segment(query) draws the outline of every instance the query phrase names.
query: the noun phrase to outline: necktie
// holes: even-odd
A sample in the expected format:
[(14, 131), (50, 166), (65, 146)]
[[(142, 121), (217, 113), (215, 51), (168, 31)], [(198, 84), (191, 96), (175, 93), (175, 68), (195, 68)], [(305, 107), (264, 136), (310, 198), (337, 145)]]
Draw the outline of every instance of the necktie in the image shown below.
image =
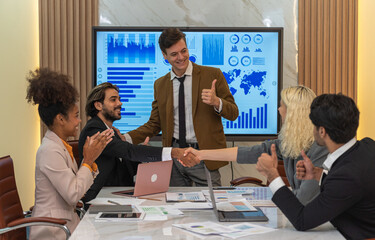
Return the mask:
[(185, 112), (185, 106), (184, 87), (185, 74), (183, 77), (179, 78), (177, 78), (180, 83), (179, 92), (179, 145), (181, 148), (185, 148), (187, 146), (186, 143), (186, 131)]

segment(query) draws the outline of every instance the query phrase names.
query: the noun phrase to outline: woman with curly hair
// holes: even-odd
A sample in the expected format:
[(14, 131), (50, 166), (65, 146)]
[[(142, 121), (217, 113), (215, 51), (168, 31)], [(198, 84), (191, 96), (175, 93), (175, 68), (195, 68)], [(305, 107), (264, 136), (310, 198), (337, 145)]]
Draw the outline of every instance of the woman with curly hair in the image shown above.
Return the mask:
[(301, 154), (301, 150), (304, 150), (315, 166), (321, 167), (328, 153), (327, 149), (318, 145), (314, 141), (313, 130), (314, 126), (309, 118), (310, 106), (313, 100), (316, 96), (312, 90), (303, 86), (294, 86), (282, 90), (281, 97), (280, 106), (278, 110), (282, 120), (282, 127), (279, 134), (278, 139), (263, 142), (262, 144), (249, 147), (237, 147), (213, 150), (202, 150), (198, 151), (194, 149), (188, 149), (185, 153), (191, 152), (201, 160), (230, 161), (236, 161), (239, 163), (255, 164), (262, 153), (266, 153), (271, 154), (271, 145), (275, 143), (278, 159), (283, 160), (286, 173), (289, 183), (298, 199), (305, 205), (318, 195), (320, 191), (317, 181), (306, 181), (298, 180), (295, 175), (296, 171), (296, 165), (297, 161), (302, 160)]
[[(69, 83), (69, 78), (65, 75), (57, 73), (45, 68), (43, 69), (38, 69), (34, 72), (30, 72), (28, 79), (29, 84), (26, 98), (29, 103), (38, 104), (38, 110), (41, 120), (47, 125), (48, 129), (37, 152), (36, 160), (35, 179), (35, 204), (32, 215), (34, 217), (52, 217), (62, 219), (67, 221), (66, 225), (72, 233), (80, 220), (75, 212), (75, 206), (92, 184), (95, 176), (99, 173), (94, 162), (108, 143), (112, 140), (113, 133), (110, 130), (99, 133), (87, 138), (84, 148), (84, 156), (83, 163), (79, 169), (73, 156), (72, 147), (66, 142), (68, 137), (77, 135), (78, 126), (81, 121), (79, 117), (79, 113), (77, 104), (78, 96), (77, 90)], [(60, 228), (43, 226), (33, 226), (30, 231), (30, 239), (65, 239), (66, 235)]]

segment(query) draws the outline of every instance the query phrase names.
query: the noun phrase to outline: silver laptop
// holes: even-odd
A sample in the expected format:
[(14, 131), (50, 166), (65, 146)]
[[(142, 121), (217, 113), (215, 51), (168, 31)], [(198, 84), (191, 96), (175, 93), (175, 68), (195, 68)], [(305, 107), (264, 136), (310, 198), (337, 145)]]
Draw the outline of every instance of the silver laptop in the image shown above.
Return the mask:
[(217, 209), (212, 183), (210, 172), (208, 170), (205, 165), (205, 171), (207, 179), (209, 191), (211, 199), (213, 210), (215, 214), (220, 222), (259, 222), (268, 221), (268, 219), (262, 211), (258, 208), (256, 209), (259, 211), (241, 211), (243, 212), (235, 211), (220, 211)]
[(116, 192), (112, 192), (113, 194), (125, 196), (133, 196), (135, 197), (158, 193), (167, 192), (169, 188), (170, 179), (173, 161), (161, 161), (157, 162), (143, 163), (138, 165), (136, 180), (134, 189), (130, 190), (120, 191)]

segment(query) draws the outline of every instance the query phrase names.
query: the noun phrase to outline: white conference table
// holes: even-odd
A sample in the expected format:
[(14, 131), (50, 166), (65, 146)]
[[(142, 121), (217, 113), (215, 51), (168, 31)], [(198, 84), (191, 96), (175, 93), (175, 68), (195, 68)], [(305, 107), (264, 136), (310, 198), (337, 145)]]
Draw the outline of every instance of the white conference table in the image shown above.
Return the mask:
[[(86, 213), (69, 240), (82, 240), (87, 239), (94, 240), (98, 239), (111, 240), (130, 240), (183, 239), (230, 239), (218, 235), (206, 237), (202, 236), (201, 238), (189, 232), (172, 226), (177, 223), (181, 224), (195, 222), (211, 221), (226, 225), (236, 224), (237, 223), (218, 222), (213, 210), (201, 210), (197, 211), (184, 211), (184, 216), (174, 216), (164, 221), (117, 222), (95, 222), (95, 214)], [(251, 222), (266, 227), (277, 228), (278, 230), (263, 234), (253, 235), (236, 239), (276, 239), (280, 240), (285, 239), (302, 239), (307, 240), (312, 239), (317, 240), (321, 239), (324, 240), (345, 239), (330, 223), (326, 223), (318, 227), (308, 231), (302, 232), (296, 230), (277, 207), (260, 207), (270, 220), (268, 222), (260, 223)], [(126, 187), (104, 187), (100, 192), (98, 197), (103, 198), (118, 198), (118, 195), (113, 195), (112, 192), (130, 189)], [(148, 195), (149, 198), (159, 198), (163, 201), (155, 201), (147, 200), (141, 204), (145, 206), (156, 205), (174, 204), (165, 202), (165, 193)], [(206, 190), (208, 187), (171, 187), (168, 191), (183, 192), (188, 192)]]

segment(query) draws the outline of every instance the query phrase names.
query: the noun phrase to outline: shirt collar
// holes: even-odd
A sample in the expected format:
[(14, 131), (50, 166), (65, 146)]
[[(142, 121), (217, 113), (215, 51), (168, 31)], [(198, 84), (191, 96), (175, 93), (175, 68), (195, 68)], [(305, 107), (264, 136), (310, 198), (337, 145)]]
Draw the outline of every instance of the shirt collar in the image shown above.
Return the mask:
[(103, 122), (105, 125), (107, 129), (111, 129), (110, 128), (103, 120)]
[(327, 158), (324, 162), (323, 164), (323, 168), (329, 171), (336, 160), (349, 149), (356, 143), (356, 138), (353, 138), (345, 144), (336, 150), (332, 153), (328, 154)]
[[(189, 63), (187, 68), (184, 74), (182, 75), (192, 75), (193, 67), (192, 63), (189, 59)], [(172, 80), (176, 78), (177, 77), (178, 77), (173, 71), (172, 69), (170, 73), (171, 77), (170, 81), (171, 80)]]
[(68, 152), (71, 157), (72, 162), (74, 158), (74, 157), (72, 149), (72, 146), (67, 143), (67, 142), (60, 138), (61, 140)]

